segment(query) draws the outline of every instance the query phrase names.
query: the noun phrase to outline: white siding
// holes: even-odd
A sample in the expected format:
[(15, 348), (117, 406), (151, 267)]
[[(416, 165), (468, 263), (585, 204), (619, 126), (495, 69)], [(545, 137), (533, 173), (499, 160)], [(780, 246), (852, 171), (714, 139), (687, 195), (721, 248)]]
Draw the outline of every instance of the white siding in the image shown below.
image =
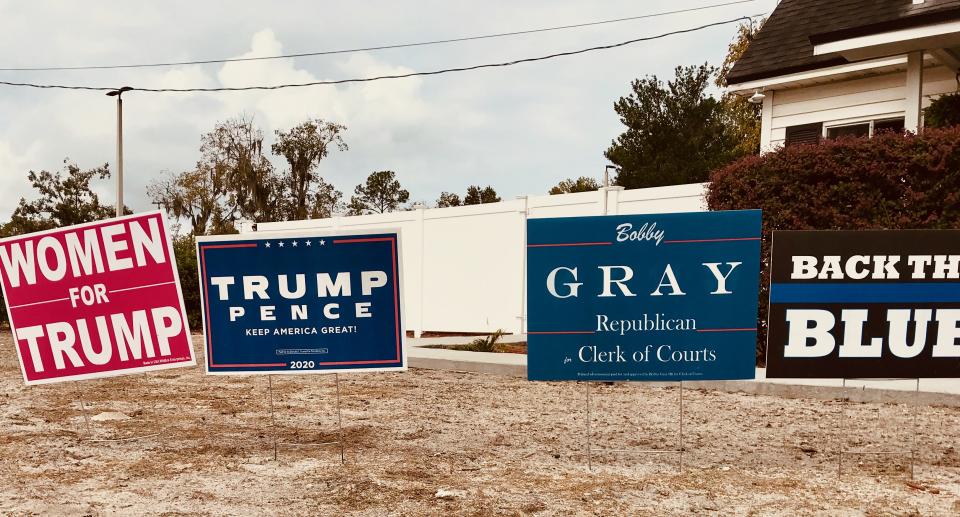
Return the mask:
[[(776, 91), (773, 96), (770, 124), (762, 129), (769, 139), (771, 149), (783, 144), (787, 127), (805, 124), (822, 122), (827, 124), (903, 116), (905, 111), (906, 72), (895, 73)], [(944, 66), (924, 69), (924, 106), (928, 105), (932, 96), (936, 96), (956, 90), (956, 81), (953, 73)]]

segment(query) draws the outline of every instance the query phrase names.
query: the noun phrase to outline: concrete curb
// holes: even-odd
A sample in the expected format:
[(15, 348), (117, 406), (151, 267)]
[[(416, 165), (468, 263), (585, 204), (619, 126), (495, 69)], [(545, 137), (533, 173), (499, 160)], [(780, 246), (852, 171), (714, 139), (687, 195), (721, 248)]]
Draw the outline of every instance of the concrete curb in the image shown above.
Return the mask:
[[(754, 381), (688, 381), (684, 386), (688, 389), (701, 389), (789, 398), (806, 398), (820, 400), (838, 400), (845, 399), (857, 403), (897, 403), (936, 406), (960, 407), (960, 394), (896, 389), (888, 389), (859, 386), (826, 386), (772, 382), (762, 379)], [(418, 368), (468, 372), (524, 378), (527, 377), (526, 356), (519, 354), (494, 354), (433, 349), (411, 348), (407, 365), (413, 368)], [(652, 387), (676, 387), (678, 383), (666, 382), (643, 383)]]
[(821, 400), (835, 400), (846, 399), (852, 402), (863, 403), (896, 403), (937, 406), (960, 407), (960, 395), (944, 393), (856, 387), (817, 386), (750, 381), (696, 381), (689, 384), (694, 389), (705, 389), (729, 392), (740, 392), (750, 394), (782, 397), (795, 399), (800, 398), (807, 398)]
[(453, 359), (430, 357), (408, 357), (408, 366), (414, 368), (432, 369), (478, 373), (524, 378), (526, 378), (527, 374), (525, 365), (494, 363), (474, 361), (465, 361)]

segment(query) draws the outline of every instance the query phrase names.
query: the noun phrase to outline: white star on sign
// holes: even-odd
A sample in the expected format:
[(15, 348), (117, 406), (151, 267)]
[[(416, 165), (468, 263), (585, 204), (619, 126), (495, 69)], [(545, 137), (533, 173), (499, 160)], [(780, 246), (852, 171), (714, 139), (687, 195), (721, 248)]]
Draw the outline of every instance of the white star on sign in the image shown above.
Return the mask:
[(284, 247), (284, 242), (282, 241), (281, 240), (278, 244), (279, 247)]
[(264, 246), (267, 248), (268, 248), (272, 245), (271, 244), (268, 240), (268, 242), (265, 242)]
[(305, 241), (305, 245), (308, 247), (309, 247), (313, 244), (312, 243), (310, 240), (306, 240), (308, 241)]
[(322, 240), (322, 238), (319, 242), (321, 246), (325, 245), (325, 240)]
[(292, 244), (293, 247), (297, 247), (298, 246), (298, 242), (297, 241), (293, 241)]

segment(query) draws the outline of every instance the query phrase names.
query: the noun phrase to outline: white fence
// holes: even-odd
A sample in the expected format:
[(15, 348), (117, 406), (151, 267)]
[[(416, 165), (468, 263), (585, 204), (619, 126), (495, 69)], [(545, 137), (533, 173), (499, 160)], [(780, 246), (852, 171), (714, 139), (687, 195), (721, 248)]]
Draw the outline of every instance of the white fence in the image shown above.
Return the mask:
[(706, 183), (675, 186), (628, 190), (618, 187), (611, 187), (592, 192), (548, 196), (527, 196), (504, 202), (460, 207), (421, 209), (383, 214), (285, 222), (258, 223), (258, 231), (285, 231), (303, 229), (375, 230), (388, 227), (401, 229), (402, 277), (406, 327), (418, 336), (424, 331), (465, 332), (490, 332), (500, 329), (515, 333), (524, 333), (526, 219), (575, 216), (688, 212), (706, 210), (704, 196)]

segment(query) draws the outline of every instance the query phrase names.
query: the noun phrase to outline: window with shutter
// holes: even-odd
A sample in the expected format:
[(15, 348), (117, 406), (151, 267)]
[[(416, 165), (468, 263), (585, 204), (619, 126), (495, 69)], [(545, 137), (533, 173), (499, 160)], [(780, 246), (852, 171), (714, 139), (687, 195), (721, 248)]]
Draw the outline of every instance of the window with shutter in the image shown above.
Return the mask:
[(905, 124), (905, 119), (902, 117), (898, 118), (887, 119), (874, 121), (873, 126), (873, 135), (880, 131), (892, 131), (898, 133), (904, 132)]
[(823, 131), (823, 123), (815, 123), (803, 125), (787, 127), (786, 129), (785, 146), (789, 146), (799, 144), (815, 144), (820, 141)]
[(827, 128), (827, 138), (834, 139), (844, 137), (866, 137), (870, 135), (870, 122), (865, 123), (844, 125)]

